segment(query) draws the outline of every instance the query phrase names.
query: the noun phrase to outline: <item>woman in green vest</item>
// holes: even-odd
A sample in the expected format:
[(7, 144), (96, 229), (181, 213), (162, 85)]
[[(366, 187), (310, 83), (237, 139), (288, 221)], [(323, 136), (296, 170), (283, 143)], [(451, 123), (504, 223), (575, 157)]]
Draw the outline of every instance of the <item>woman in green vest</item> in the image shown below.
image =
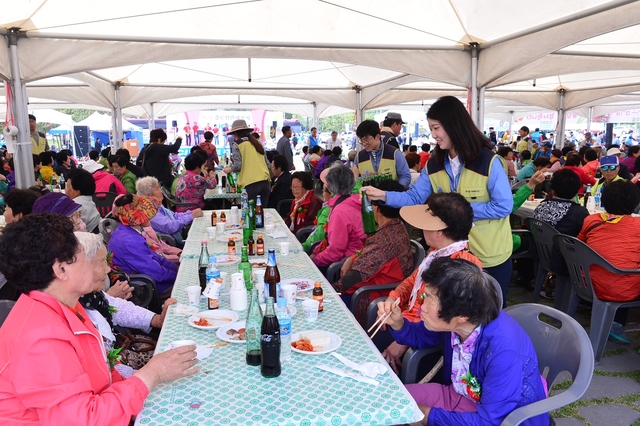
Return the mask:
[(469, 236), (469, 250), (481, 260), (484, 270), (500, 282), (505, 302), (512, 271), (511, 254), (513, 245), (510, 225), (508, 219), (513, 206), (513, 199), (506, 172), (506, 166), (493, 151), (490, 143), (474, 124), (463, 104), (456, 97), (446, 96), (441, 98), (432, 105), (427, 114), (431, 135), (436, 140), (437, 145), (416, 183), (407, 192), (385, 192), (372, 187), (367, 187), (367, 193), (372, 200), (380, 200), (393, 207), (424, 204), (426, 199), (434, 192), (458, 192), (470, 202), (474, 213), (474, 225)]
[(253, 127), (248, 126), (245, 120), (235, 120), (227, 133), (233, 135), (235, 140), (231, 147), (232, 151), (232, 166), (223, 168), (226, 174), (233, 172), (238, 172), (238, 184), (247, 192), (249, 200), (256, 200), (259, 194), (261, 197), (262, 206), (267, 206), (271, 188), (270, 185), (270, 179), (269, 164), (265, 155), (265, 149), (261, 142), (252, 135)]

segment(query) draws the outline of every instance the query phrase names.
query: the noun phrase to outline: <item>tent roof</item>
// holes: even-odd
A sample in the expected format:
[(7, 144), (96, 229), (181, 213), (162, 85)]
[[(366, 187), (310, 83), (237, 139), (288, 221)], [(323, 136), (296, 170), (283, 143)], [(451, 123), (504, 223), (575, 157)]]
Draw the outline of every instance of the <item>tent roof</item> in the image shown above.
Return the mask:
[[(640, 91), (640, 53), (637, 42), (640, 35), (640, 2), (636, 0), (539, 0), (535, 5), (521, 0), (492, 0), (488, 2), (470, 2), (466, 0), (435, 0), (426, 5), (420, 0), (401, 0), (393, 4), (380, 0), (186, 0), (177, 3), (169, 0), (111, 1), (32, 0), (28, 2), (1, 0), (0, 28), (18, 27), (28, 36), (17, 40), (22, 76), (28, 83), (28, 97), (80, 103), (110, 109), (114, 103), (114, 83), (118, 83), (121, 106), (148, 112), (150, 103), (170, 105), (173, 99), (184, 105), (200, 97), (243, 97), (247, 105), (274, 104), (269, 102), (253, 102), (249, 96), (293, 99), (289, 106), (307, 112), (315, 107), (318, 115), (332, 107), (354, 110), (358, 90), (365, 108), (377, 108), (451, 93), (463, 95), (472, 82), (470, 43), (479, 43), (477, 85), (487, 88), (486, 97), (504, 99), (548, 109), (558, 109), (558, 90), (566, 89), (565, 106), (568, 110), (611, 103), (617, 95)], [(0, 76), (10, 76), (7, 41), (0, 38)], [(232, 104), (228, 98), (216, 106)], [(67, 75), (67, 83), (56, 77), (63, 75)]]

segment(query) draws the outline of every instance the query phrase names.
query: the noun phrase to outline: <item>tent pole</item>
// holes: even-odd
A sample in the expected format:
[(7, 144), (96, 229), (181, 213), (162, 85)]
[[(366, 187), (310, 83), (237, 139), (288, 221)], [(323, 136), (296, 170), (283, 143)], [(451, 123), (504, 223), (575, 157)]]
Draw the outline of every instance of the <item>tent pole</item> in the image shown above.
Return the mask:
[(591, 107), (589, 107), (588, 114), (588, 119), (586, 131), (590, 132), (591, 128), (591, 124), (593, 120), (593, 106)]
[(482, 131), (484, 130), (484, 121), (485, 119), (484, 114), (485, 92), (485, 87), (482, 87), (479, 92), (478, 116), (478, 126), (481, 132)]
[(115, 150), (122, 148), (123, 146), (122, 140), (123, 136), (122, 131), (123, 127), (122, 120), (122, 114), (120, 102), (120, 94), (119, 96), (120, 83), (116, 83), (115, 86), (114, 96), (115, 104), (115, 108), (116, 112), (115, 117), (114, 138), (114, 146)]
[(477, 127), (479, 127), (478, 112), (478, 95), (477, 80), (478, 58), (478, 47), (477, 43), (471, 43), (471, 102), (470, 106), (471, 110), (470, 112), (472, 120)]
[(354, 128), (354, 137), (356, 142), (355, 145), (355, 149), (359, 151), (364, 148), (355, 134), (355, 131), (358, 125), (364, 121), (364, 109), (362, 105), (361, 106), (362, 100), (362, 91), (361, 87), (355, 87), (356, 108), (355, 121), (356, 128)]
[(556, 136), (556, 144), (559, 150), (564, 146), (565, 138), (565, 128), (566, 116), (564, 108), (564, 104), (565, 94), (566, 93), (565, 89), (560, 89), (559, 92), (558, 122)]
[[(149, 131), (153, 130), (155, 127), (155, 113), (154, 109), (155, 102), (151, 102), (150, 104), (149, 117), (148, 125)], [(140, 143), (142, 142), (141, 140)]]
[(509, 126), (508, 131), (509, 139), (509, 144), (511, 144), (512, 140), (512, 128), (513, 122), (514, 112), (512, 109), (510, 112), (509, 110), (510, 116)]
[(317, 128), (319, 127), (319, 120), (317, 110), (317, 104), (315, 101), (311, 104), (313, 104), (313, 126)]
[(33, 161), (32, 157), (33, 147), (30, 137), (30, 129), (28, 115), (28, 109), (25, 83), (21, 79), (20, 65), (17, 42), (19, 38), (25, 35), (16, 29), (10, 29), (7, 35), (9, 48), (9, 60), (11, 68), (11, 81), (13, 96), (13, 104), (12, 106), (15, 119), (14, 125), (18, 128), (17, 142), (15, 147), (14, 160), (16, 183), (16, 188), (28, 188), (34, 184)]

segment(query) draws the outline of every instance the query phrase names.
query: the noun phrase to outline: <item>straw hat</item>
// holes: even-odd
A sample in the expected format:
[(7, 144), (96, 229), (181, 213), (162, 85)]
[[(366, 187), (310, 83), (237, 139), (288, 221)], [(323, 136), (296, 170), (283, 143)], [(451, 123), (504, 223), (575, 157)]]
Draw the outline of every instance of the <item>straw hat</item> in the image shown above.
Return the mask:
[(227, 131), (227, 134), (231, 134), (241, 130), (253, 130), (253, 127), (248, 126), (245, 120), (235, 120), (232, 124), (231, 128)]
[(436, 231), (446, 229), (448, 226), (442, 219), (433, 213), (427, 204), (422, 205), (406, 206), (401, 208), (400, 213), (401, 217), (408, 223), (414, 227), (423, 230)]

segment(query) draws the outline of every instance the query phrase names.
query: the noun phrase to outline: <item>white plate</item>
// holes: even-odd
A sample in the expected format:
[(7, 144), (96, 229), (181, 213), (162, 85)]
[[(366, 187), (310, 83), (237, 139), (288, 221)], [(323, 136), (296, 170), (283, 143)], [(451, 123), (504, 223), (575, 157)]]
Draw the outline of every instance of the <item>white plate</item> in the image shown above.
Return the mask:
[(297, 287), (297, 291), (298, 293), (306, 291), (312, 290), (314, 286), (314, 281), (312, 280), (301, 278), (292, 278), (294, 279), (281, 280), (281, 286), (289, 284), (295, 284)]
[(245, 328), (246, 322), (245, 320), (242, 320), (226, 325), (217, 329), (216, 335), (218, 338), (226, 342), (233, 343), (239, 343), (243, 344), (246, 343), (246, 340), (233, 340), (227, 333), (228, 330), (233, 329), (237, 330), (241, 328)]
[(227, 231), (223, 234), (226, 236), (241, 236), (243, 235), (243, 231), (240, 229), (234, 229)]
[[(214, 330), (237, 321), (239, 317), (238, 313), (230, 310), (221, 310), (212, 310), (202, 311), (188, 318), (188, 324), (193, 327), (204, 330)], [(201, 326), (194, 323), (201, 318), (205, 318), (209, 322), (213, 324), (209, 326)], [(217, 318), (228, 318), (229, 320), (215, 319)]]
[[(329, 346), (324, 347), (319, 350), (315, 350), (311, 352), (299, 350), (292, 346), (291, 349), (292, 351), (308, 355), (315, 355), (326, 354), (336, 350), (342, 345), (342, 341), (340, 337), (333, 333), (327, 331), (323, 331), (330, 337), (330, 342)], [(302, 332), (298, 332), (293, 334), (291, 338), (291, 342), (295, 342), (299, 340)]]
[(214, 257), (216, 257), (216, 263), (219, 265), (228, 265), (235, 264), (240, 262), (241, 258), (240, 256), (231, 256), (231, 257), (227, 255), (219, 255)]
[(254, 263), (267, 263), (267, 259), (265, 258), (255, 258), (251, 259), (250, 257), (249, 261), (252, 265), (252, 269), (266, 269), (266, 266), (262, 267), (263, 266), (258, 267), (254, 266)]
[[(297, 312), (297, 310), (295, 306), (289, 304), (287, 307), (291, 316), (293, 317)], [(266, 303), (265, 305), (264, 303), (259, 306), (261, 307), (263, 314), (266, 310)], [(274, 305), (274, 310), (276, 307), (276, 305)]]
[(230, 238), (234, 238), (233, 239), (235, 242), (244, 240), (243, 239), (243, 236), (241, 232), (240, 235), (223, 235), (216, 237), (216, 240), (220, 242), (228, 242)]
[[(202, 360), (206, 358), (212, 354), (214, 348), (212, 347), (201, 346), (197, 346), (196, 350), (197, 356), (195, 357), (199, 360)], [(171, 348), (170, 344), (169, 346), (165, 347), (164, 351), (167, 351), (171, 349)]]

